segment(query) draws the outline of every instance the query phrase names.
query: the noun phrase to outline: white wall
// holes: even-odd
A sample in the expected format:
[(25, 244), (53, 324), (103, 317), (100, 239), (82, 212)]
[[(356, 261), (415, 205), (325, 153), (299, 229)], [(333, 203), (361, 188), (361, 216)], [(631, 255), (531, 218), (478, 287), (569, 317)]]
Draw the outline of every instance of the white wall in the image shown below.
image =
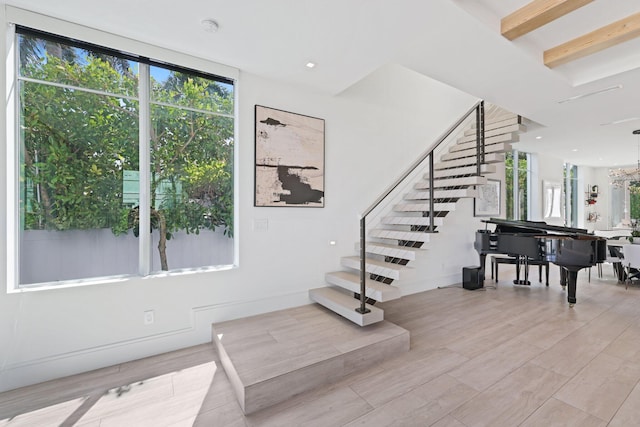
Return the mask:
[[(211, 323), (308, 303), (307, 289), (324, 285), (323, 273), (339, 269), (339, 256), (353, 254), (358, 234), (358, 215), (418, 154), (474, 103), (472, 97), (395, 66), (388, 66), (340, 96), (329, 96), (240, 72), (239, 85), (238, 193), (239, 197), (239, 220), (235, 227), (239, 250), (239, 266), (234, 269), (215, 272), (158, 276), (101, 284), (17, 293), (0, 293), (0, 391), (209, 341)], [(326, 207), (322, 209), (296, 208), (253, 208), (254, 104), (263, 105), (326, 119)], [(413, 292), (459, 281), (458, 266), (477, 263), (475, 252), (469, 247), (476, 225), (466, 217), (466, 229), (460, 229), (450, 238), (443, 237), (428, 253), (440, 267), (437, 271), (423, 270), (409, 289)], [(171, 52), (164, 55), (162, 50), (125, 40), (117, 40), (123, 48), (162, 59), (188, 61), (185, 65), (208, 70), (218, 66)], [(6, 228), (7, 196), (7, 176), (0, 177), (0, 241), (6, 241), (13, 231)], [(147, 310), (155, 310), (155, 324), (144, 326), (142, 313)], [(268, 231), (253, 231), (254, 220), (268, 220)], [(6, 277), (7, 248), (0, 249), (2, 277)], [(101, 34), (82, 28), (82, 35), (100, 43)], [(2, 102), (0, 117), (4, 129), (5, 106)], [(7, 153), (2, 149), (0, 163), (6, 165)], [(460, 204), (469, 214), (471, 201)], [(458, 250), (463, 234), (466, 238), (463, 251)], [(8, 55), (2, 42), (2, 58)], [(329, 246), (329, 240), (337, 240), (337, 245)], [(454, 226), (464, 221), (454, 218)], [(3, 84), (2, 95), (6, 98), (7, 92)], [(3, 134), (0, 146), (6, 147)]]

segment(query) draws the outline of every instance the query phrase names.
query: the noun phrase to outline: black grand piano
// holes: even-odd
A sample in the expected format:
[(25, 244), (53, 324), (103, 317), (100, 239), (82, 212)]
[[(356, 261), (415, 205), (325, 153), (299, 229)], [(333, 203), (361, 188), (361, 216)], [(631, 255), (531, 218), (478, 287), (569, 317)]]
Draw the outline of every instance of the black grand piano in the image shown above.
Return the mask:
[(506, 220), (494, 218), (482, 221), (496, 226), (494, 231), (487, 229), (477, 231), (474, 245), (480, 256), (481, 277), (484, 277), (485, 263), (487, 254), (505, 254), (521, 257), (525, 263), (529, 260), (544, 261), (551, 262), (561, 267), (561, 284), (564, 288), (568, 283), (568, 301), (571, 307), (576, 303), (576, 286), (577, 274), (580, 269), (593, 266), (606, 259), (606, 239), (596, 236), (583, 229), (549, 225), (543, 222)]

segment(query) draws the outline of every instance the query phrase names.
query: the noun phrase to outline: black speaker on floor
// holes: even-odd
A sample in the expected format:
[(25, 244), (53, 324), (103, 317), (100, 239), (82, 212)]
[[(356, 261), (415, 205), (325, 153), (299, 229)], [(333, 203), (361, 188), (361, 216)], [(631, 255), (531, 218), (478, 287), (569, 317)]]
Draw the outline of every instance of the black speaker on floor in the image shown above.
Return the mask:
[(483, 287), (483, 279), (480, 266), (469, 266), (467, 267), (463, 267), (462, 272), (462, 278), (463, 288), (469, 290), (475, 290)]

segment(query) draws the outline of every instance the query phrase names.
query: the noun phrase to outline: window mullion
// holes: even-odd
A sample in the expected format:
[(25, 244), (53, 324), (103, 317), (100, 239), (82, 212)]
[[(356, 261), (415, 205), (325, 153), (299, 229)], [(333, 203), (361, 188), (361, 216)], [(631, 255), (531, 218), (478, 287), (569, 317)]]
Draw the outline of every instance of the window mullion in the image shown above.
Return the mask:
[(151, 201), (150, 190), (151, 185), (150, 180), (150, 78), (150, 69), (148, 65), (140, 63), (139, 68), (139, 161), (139, 184), (140, 188), (139, 193), (139, 274), (143, 276), (150, 274), (152, 261), (151, 256), (151, 244), (152, 234), (147, 230), (150, 230)]
[(20, 123), (17, 117), (20, 110), (19, 83), (16, 78), (19, 73), (19, 47), (15, 37), (15, 25), (10, 25), (8, 29), (8, 39), (12, 42), (9, 48), (6, 65), (7, 81), (15, 84), (7, 86), (6, 143), (6, 175), (9, 185), (6, 190), (7, 224), (6, 232), (7, 240), (5, 249), (7, 260), (6, 267), (7, 291), (11, 291), (19, 286), (19, 259), (21, 222), (19, 196), (21, 178), (20, 155)]

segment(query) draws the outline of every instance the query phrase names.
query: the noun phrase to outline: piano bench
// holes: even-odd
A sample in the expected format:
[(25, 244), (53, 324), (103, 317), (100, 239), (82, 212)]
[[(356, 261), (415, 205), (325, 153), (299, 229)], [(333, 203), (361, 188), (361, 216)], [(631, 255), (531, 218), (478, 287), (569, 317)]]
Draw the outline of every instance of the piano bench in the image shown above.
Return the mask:
[[(499, 264), (510, 264), (517, 265), (519, 261), (518, 257), (502, 256), (491, 256), (491, 278), (494, 279), (494, 271), (495, 273), (495, 281), (498, 282), (498, 268)], [(539, 281), (542, 282), (542, 268), (544, 265), (545, 269), (546, 286), (550, 285), (549, 284), (549, 262), (540, 260), (528, 260), (529, 265), (539, 265)]]

